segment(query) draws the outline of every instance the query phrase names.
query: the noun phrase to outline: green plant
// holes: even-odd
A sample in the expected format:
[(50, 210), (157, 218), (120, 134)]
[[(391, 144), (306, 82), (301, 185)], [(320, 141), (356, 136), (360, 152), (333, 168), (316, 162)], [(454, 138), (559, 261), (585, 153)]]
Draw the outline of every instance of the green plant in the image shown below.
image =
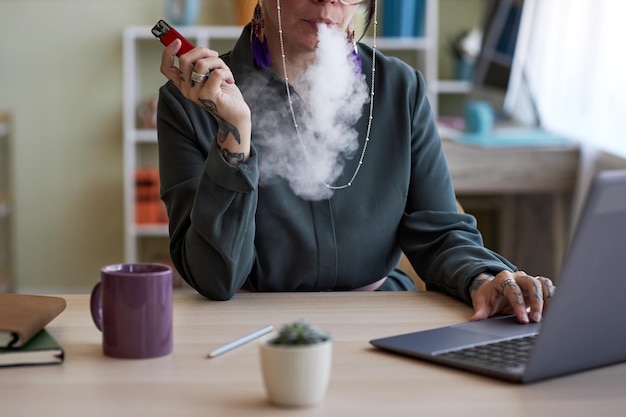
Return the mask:
[(286, 324), (281, 328), (277, 337), (268, 342), (273, 345), (307, 345), (319, 343), (329, 340), (330, 338), (329, 334), (320, 330), (303, 320), (299, 320), (294, 322)]

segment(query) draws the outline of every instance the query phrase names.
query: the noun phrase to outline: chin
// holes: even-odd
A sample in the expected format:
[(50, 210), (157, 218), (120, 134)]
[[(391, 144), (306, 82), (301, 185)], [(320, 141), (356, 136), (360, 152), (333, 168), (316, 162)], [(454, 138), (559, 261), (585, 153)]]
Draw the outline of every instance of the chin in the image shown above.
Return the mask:
[(316, 33), (315, 35), (307, 36), (303, 38), (301, 44), (303, 48), (304, 49), (311, 52), (316, 50), (319, 44), (319, 39)]

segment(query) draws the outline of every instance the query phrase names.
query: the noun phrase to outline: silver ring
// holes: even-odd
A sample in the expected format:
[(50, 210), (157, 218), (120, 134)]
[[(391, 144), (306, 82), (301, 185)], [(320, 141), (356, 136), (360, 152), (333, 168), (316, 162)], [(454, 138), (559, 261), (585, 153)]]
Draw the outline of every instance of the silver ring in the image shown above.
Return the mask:
[(500, 286), (500, 293), (504, 293), (504, 288), (505, 290), (506, 286), (511, 286), (515, 284), (516, 284), (516, 282), (515, 280), (511, 278), (508, 278), (504, 280)]
[(202, 83), (206, 81), (206, 80), (209, 76), (210, 72), (206, 74), (201, 74), (194, 71), (192, 71), (191, 76), (191, 80), (198, 83)]

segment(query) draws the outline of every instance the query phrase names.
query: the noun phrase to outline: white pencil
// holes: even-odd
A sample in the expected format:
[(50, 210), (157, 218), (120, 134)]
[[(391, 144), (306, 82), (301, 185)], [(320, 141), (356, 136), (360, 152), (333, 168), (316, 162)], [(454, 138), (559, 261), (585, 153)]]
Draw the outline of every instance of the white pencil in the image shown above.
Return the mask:
[(208, 354), (208, 358), (212, 358), (223, 354), (227, 352), (245, 344), (249, 342), (273, 331), (274, 327), (270, 325), (243, 337), (225, 345), (218, 348), (214, 350)]

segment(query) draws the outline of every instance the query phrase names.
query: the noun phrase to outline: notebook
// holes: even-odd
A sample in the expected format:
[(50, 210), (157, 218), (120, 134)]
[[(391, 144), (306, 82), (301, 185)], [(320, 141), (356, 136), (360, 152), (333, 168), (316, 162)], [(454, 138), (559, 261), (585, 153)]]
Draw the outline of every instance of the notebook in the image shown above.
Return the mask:
[[(626, 252), (626, 170), (602, 171), (594, 178), (559, 276), (556, 282), (557, 291), (541, 323), (519, 324), (513, 316), (500, 316), (481, 321), (374, 339), (369, 342), (379, 349), (518, 383), (528, 383), (618, 363), (626, 360), (626, 303), (623, 298), (626, 293), (626, 270), (623, 263)], [(496, 348), (492, 343), (513, 345), (514, 355), (495, 353)], [(514, 361), (526, 351), (528, 358), (523, 364)], [(531, 346), (516, 345), (529, 342)]]
[(64, 350), (46, 329), (42, 329), (26, 343), (18, 348), (0, 348), (0, 367), (17, 366), (40, 365), (61, 364), (64, 360)]
[(8, 293), (0, 293), (0, 348), (15, 348), (20, 347), (27, 343), (30, 339), (55, 318), (66, 308), (66, 301), (62, 297), (37, 295)]

